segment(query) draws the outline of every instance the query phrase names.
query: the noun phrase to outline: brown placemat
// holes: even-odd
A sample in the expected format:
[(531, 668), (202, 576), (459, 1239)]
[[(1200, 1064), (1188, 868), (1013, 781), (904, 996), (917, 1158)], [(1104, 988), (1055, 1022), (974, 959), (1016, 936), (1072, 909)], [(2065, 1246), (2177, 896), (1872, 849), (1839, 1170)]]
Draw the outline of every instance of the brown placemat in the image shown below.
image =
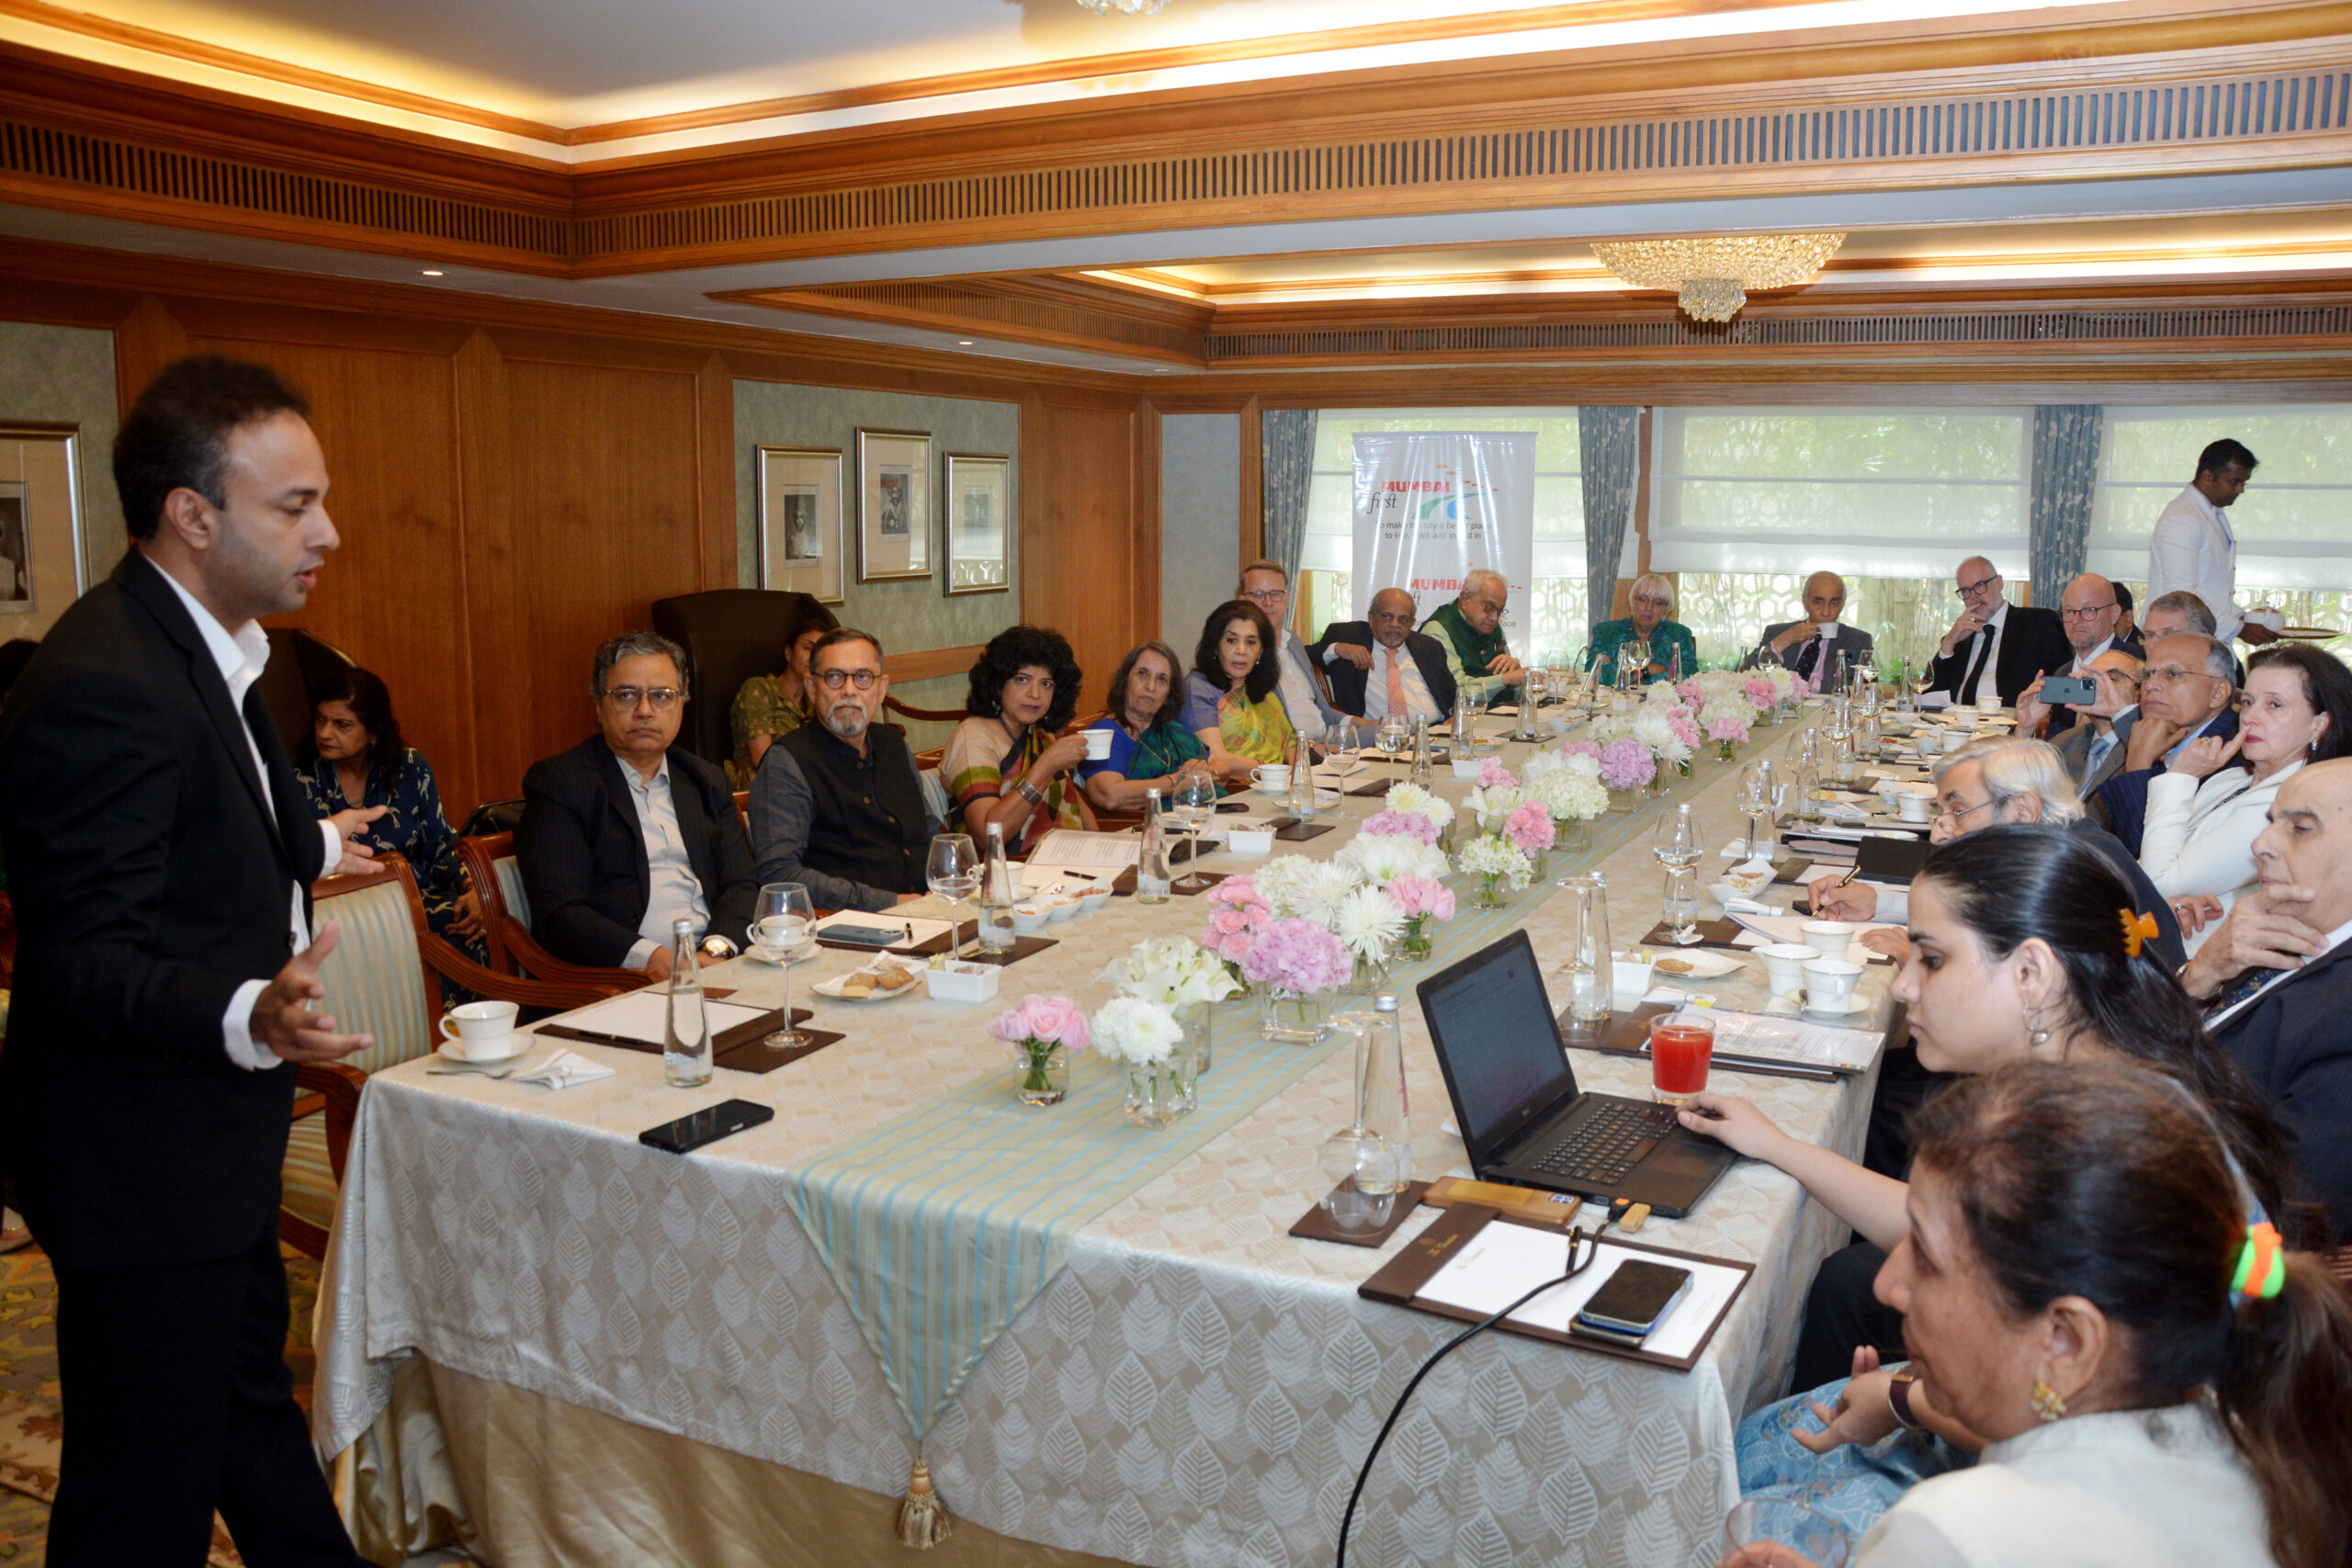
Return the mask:
[(1736, 939), (1745, 933), (1745, 929), (1728, 918), (1692, 922), (1701, 938), (1695, 942), (1679, 942), (1674, 940), (1674, 927), (1662, 920), (1639, 940), (1641, 944), (1674, 950), (1688, 947), (1706, 947), (1728, 949), (1744, 953), (1749, 950), (1739, 947)]
[[(838, 1032), (811, 1029), (801, 1030), (809, 1043), (791, 1049), (772, 1049), (763, 1044), (765, 1035), (785, 1025), (784, 1009), (776, 1009), (713, 1036), (714, 1060), (718, 1066), (758, 1073), (773, 1070), (845, 1037)], [(582, 1031), (560, 1024), (541, 1024), (537, 1032), (539, 1035), (619, 1047), (658, 1055), (664, 1049), (657, 1043)], [(814, 1016), (808, 1009), (796, 1008), (791, 1010), (791, 1022), (797, 1027)]]
[(1286, 841), (1303, 841), (1314, 839), (1335, 830), (1334, 825), (1311, 823), (1287, 818), (1278, 819), (1273, 833), (1275, 839)]
[(1385, 795), (1394, 783), (1385, 776), (1351, 789), (1345, 792), (1351, 797), (1369, 798)]
[[(1411, 1182), (1398, 1197), (1387, 1224), (1376, 1229), (1350, 1230), (1340, 1227), (1318, 1201), (1289, 1228), (1288, 1235), (1298, 1237), (1366, 1247), (1379, 1247), (1411, 1216), (1430, 1184), (1421, 1181)], [(1342, 1189), (1352, 1188), (1352, 1175), (1342, 1185)]]
[(1012, 948), (996, 950), (977, 950), (961, 961), (998, 966), (1005, 966), (1057, 945), (1057, 940), (1017, 933)]
[(1196, 897), (1205, 893), (1233, 874), (1210, 872), (1199, 874), (1198, 885), (1186, 886), (1182, 878), (1171, 881), (1170, 893), (1178, 897)]
[(806, 1043), (800, 1046), (786, 1048), (770, 1048), (757, 1038), (716, 1054), (715, 1060), (717, 1066), (756, 1074), (770, 1071), (797, 1061), (844, 1038), (842, 1032), (804, 1028), (800, 1032)]
[(889, 954), (906, 957), (924, 957), (946, 952), (950, 933), (942, 933), (911, 946), (876, 947), (869, 944), (845, 942), (829, 941), (820, 934), (815, 939), (818, 946), (839, 951), (856, 952), (876, 956)]

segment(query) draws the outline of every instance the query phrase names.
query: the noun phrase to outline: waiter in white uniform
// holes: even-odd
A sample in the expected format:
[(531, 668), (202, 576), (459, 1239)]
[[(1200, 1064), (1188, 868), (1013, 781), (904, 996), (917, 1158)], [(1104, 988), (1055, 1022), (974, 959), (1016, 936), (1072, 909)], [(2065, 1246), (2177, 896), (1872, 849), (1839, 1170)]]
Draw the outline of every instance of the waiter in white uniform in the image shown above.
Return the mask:
[(2233, 600), (2235, 542), (2224, 513), (2242, 495), (2258, 461), (2248, 448), (2233, 439), (2223, 438), (2209, 445), (2200, 454), (2194, 480), (2161, 513), (2152, 536), (2147, 595), (2151, 603), (2167, 592), (2185, 591), (2196, 594), (2214, 615), (2217, 637), (2225, 643), (2234, 638), (2256, 645), (2275, 640), (2276, 633), (2245, 621)]

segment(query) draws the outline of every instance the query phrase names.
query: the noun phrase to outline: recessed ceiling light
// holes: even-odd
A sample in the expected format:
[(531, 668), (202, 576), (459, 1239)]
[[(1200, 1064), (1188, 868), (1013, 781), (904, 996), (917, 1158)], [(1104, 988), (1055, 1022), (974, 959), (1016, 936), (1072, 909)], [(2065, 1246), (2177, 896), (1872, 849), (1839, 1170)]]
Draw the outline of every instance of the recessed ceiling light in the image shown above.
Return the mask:
[(423, 269), (422, 276), (432, 277), (438, 277), (444, 276), (444, 272), (439, 269)]
[(963, 340), (956, 340), (959, 346), (970, 346), (974, 345), (975, 340), (965, 339)]
[(1154, 373), (1159, 374), (1164, 374), (1170, 373), (1170, 367), (1161, 367), (1154, 368)]

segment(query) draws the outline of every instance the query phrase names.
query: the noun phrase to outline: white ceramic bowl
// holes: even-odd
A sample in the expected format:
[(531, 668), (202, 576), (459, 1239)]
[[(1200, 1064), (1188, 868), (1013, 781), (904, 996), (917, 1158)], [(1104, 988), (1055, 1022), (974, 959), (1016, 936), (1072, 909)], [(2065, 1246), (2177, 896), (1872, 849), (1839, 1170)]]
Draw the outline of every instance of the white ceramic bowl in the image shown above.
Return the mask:
[(1013, 918), (1016, 932), (1023, 934), (1031, 934), (1042, 929), (1051, 919), (1050, 909), (1043, 906), (1023, 904), (1014, 906)]
[(1080, 905), (1075, 897), (1069, 895), (1052, 895), (1046, 907), (1049, 919), (1057, 922), (1071, 919), (1080, 912)]
[(1114, 896), (1111, 888), (1107, 886), (1102, 886), (1079, 895), (1081, 907), (1088, 913), (1095, 912), (1109, 903)]
[(998, 996), (1002, 972), (1001, 965), (954, 962), (941, 967), (923, 970), (930, 997), (933, 999), (963, 1003), (976, 1003), (993, 999)]
[(1271, 828), (1249, 829), (1236, 829), (1228, 830), (1226, 848), (1231, 852), (1241, 855), (1263, 855), (1272, 853), (1274, 842), (1274, 830)]

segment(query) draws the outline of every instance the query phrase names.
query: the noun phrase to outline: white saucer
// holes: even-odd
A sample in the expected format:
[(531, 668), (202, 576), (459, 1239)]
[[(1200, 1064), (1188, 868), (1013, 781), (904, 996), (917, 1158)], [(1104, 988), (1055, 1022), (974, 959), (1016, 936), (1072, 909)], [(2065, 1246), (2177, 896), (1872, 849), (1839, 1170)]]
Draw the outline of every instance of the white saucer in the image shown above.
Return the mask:
[[(828, 980), (814, 982), (807, 988), (830, 998), (852, 1002), (876, 1002), (889, 1000), (914, 994), (925, 988), (920, 985), (906, 986), (891, 991), (876, 990), (865, 997), (845, 994), (842, 988), (849, 975), (845, 974)], [(922, 972), (916, 971), (919, 979)]]
[(1858, 995), (1852, 995), (1846, 998), (1846, 1005), (1840, 1010), (1826, 1010), (1817, 1009), (1808, 1001), (1799, 1000), (1799, 1006), (1805, 1016), (1824, 1020), (1839, 1019), (1868, 1010), (1871, 1004), (1869, 999)]
[(515, 1059), (528, 1050), (531, 1044), (530, 1039), (518, 1033), (511, 1032), (496, 1040), (476, 1043), (492, 1048), (505, 1045), (513, 1048), (492, 1054), (474, 1055), (469, 1053), (467, 1043), (445, 1039), (437, 1053), (452, 1061), (473, 1066), (494, 1066)]

